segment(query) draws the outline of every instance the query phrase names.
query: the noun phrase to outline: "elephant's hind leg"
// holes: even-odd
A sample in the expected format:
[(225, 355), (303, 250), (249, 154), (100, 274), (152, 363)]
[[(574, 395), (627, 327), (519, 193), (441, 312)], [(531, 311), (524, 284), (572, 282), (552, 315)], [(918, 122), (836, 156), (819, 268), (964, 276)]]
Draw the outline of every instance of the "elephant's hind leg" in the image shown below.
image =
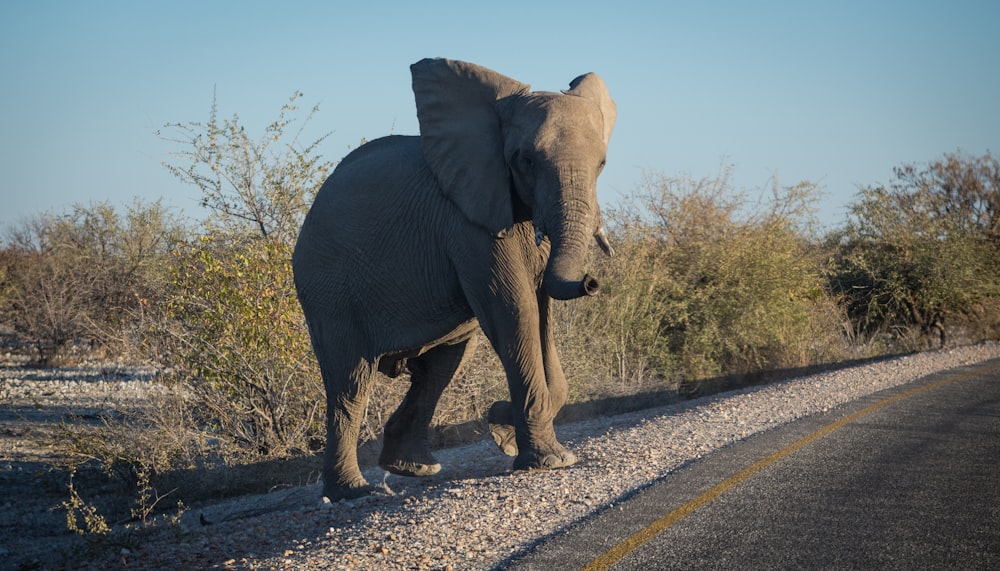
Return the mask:
[(357, 454), (358, 438), (375, 372), (375, 365), (362, 358), (347, 359), (343, 353), (330, 351), (323, 343), (315, 343), (319, 337), (314, 333), (314, 348), (320, 361), (322, 375), (326, 391), (327, 409), (327, 440), (323, 463), (323, 494), (332, 501), (359, 497), (371, 493), (373, 489), (364, 478), (359, 468)]
[(381, 467), (395, 474), (418, 477), (434, 475), (442, 468), (431, 452), (430, 445), (430, 425), (436, 405), (445, 387), (457, 375), (466, 359), (473, 351), (475, 343), (473, 338), (454, 345), (444, 345), (433, 348), (419, 357), (409, 360), (408, 365), (411, 371), (411, 385), (407, 394), (400, 406), (390, 418), (385, 427), (384, 442), (379, 461)]

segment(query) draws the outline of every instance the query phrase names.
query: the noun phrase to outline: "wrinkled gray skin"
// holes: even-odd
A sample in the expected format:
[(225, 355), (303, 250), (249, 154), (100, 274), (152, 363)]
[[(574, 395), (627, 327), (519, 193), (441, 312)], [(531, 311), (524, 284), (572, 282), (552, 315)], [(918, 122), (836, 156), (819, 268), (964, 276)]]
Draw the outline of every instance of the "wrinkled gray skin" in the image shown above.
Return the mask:
[(324, 494), (332, 500), (366, 495), (370, 490), (357, 465), (357, 441), (375, 371), (395, 376), (408, 369), (412, 376), (408, 394), (386, 425), (380, 465), (390, 472), (411, 476), (433, 475), (441, 468), (428, 447), (429, 424), (441, 393), (472, 352), (477, 321), (501, 359), (508, 381), (512, 401), (495, 404), (489, 417), (499, 446), (515, 457), (514, 469), (550, 469), (572, 465), (577, 458), (557, 441), (552, 421), (567, 399), (567, 384), (554, 344), (550, 323), (550, 299), (570, 299), (598, 292), (597, 280), (583, 274), (584, 253), (594, 239), (610, 254), (596, 200), (596, 185), (615, 118), (615, 107), (602, 80), (594, 74), (580, 76), (562, 93), (531, 92), (529, 86), (472, 63), (427, 58), (411, 66), (421, 136), (392, 136), (369, 142), (345, 157), (321, 189), (301, 229), (293, 260), (295, 281), (326, 388), (328, 442), (323, 465)]

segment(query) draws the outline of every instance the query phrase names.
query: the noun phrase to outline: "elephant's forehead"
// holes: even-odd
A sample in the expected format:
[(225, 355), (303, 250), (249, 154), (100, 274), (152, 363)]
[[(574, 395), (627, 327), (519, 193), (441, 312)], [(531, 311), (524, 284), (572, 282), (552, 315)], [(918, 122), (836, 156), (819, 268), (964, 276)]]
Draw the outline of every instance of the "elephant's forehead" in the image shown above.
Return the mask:
[(579, 96), (556, 94), (539, 94), (531, 106), (529, 105), (524, 127), (534, 130), (535, 142), (540, 147), (551, 145), (600, 145), (603, 139), (603, 119), (599, 107), (594, 103)]

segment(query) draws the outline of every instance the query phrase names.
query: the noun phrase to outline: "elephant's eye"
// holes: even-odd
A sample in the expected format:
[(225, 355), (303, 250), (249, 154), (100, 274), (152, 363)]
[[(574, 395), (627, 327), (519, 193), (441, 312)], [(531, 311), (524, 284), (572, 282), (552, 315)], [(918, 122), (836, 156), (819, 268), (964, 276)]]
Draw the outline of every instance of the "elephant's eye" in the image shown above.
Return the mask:
[(514, 151), (511, 157), (510, 162), (511, 167), (515, 168), (523, 173), (533, 170), (534, 164), (534, 160), (532, 157), (530, 152), (522, 149), (519, 149)]
[(534, 159), (527, 153), (520, 153), (519, 158), (523, 167), (528, 170), (533, 169), (535, 164)]
[(599, 173), (603, 171), (604, 168), (606, 163), (606, 159), (602, 159), (598, 166), (598, 171)]

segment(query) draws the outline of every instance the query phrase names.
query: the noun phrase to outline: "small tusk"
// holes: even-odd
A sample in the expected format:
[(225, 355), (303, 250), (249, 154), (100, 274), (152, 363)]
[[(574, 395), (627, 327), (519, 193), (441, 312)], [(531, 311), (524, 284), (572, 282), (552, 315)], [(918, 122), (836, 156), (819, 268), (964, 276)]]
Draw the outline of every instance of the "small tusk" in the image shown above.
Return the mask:
[(614, 250), (609, 241), (604, 227), (602, 225), (594, 235), (597, 242), (600, 247), (605, 254), (610, 257), (614, 257)]
[(535, 236), (536, 246), (540, 246), (544, 238), (544, 232), (540, 229), (536, 229), (535, 234)]

